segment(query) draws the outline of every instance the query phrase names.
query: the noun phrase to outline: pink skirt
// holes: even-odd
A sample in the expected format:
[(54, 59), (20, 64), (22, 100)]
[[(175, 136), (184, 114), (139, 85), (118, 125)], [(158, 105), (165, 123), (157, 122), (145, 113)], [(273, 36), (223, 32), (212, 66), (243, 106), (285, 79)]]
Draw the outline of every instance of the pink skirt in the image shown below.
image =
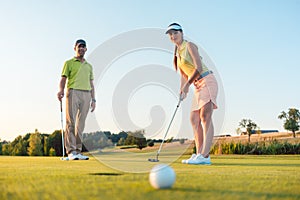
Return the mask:
[(195, 111), (199, 110), (206, 104), (211, 101), (213, 104), (213, 109), (217, 109), (217, 105), (216, 101), (218, 92), (218, 84), (214, 75), (212, 74), (210, 74), (195, 82), (194, 81), (195, 90), (192, 105), (191, 111)]

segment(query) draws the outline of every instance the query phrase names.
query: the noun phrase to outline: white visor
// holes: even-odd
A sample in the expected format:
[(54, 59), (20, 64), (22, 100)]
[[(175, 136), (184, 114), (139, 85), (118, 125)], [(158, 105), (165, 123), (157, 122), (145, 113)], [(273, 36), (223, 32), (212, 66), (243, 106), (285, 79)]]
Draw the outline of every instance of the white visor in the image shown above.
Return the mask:
[(166, 31), (166, 33), (167, 35), (169, 31), (172, 30), (178, 30), (176, 31), (181, 30), (182, 30), (182, 27), (179, 25), (172, 25), (168, 27)]

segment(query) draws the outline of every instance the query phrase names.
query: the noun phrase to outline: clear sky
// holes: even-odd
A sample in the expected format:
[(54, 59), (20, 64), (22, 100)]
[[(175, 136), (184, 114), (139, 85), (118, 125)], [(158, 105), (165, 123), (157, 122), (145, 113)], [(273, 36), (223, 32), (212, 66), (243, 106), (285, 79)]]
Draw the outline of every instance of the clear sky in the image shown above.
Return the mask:
[[(208, 1), (190, 0), (186, 1), (166, 0), (140, 1), (136, 0), (86, 1), (73, 0), (57, 1), (43, 1), (33, 0), (23, 1), (12, 0), (0, 2), (0, 21), (1, 27), (0, 36), (1, 72), (0, 77), (1, 93), (0, 136), (1, 140), (12, 140), (17, 136), (32, 132), (37, 128), (42, 133), (51, 133), (55, 130), (60, 128), (60, 115), (59, 104), (56, 98), (61, 71), (64, 61), (74, 56), (73, 46), (76, 39), (83, 38), (88, 42), (87, 58), (101, 44), (119, 34), (134, 30), (146, 28), (158, 28), (163, 29), (173, 22), (178, 22), (183, 26), (185, 35), (203, 48), (213, 61), (221, 78), (225, 95), (225, 119), (220, 132), (229, 132), (234, 133), (240, 120), (244, 118), (252, 119), (262, 129), (276, 129), (282, 131), (283, 122), (276, 118), (282, 110), (286, 111), (291, 107), (300, 108), (299, 78), (300, 72), (300, 0), (222, 0)], [(153, 56), (155, 63), (169, 65), (172, 69), (172, 56), (158, 56)], [(102, 130), (119, 131), (116, 127), (103, 120), (100, 126)], [(174, 103), (170, 107), (171, 112), (166, 111), (166, 116), (170, 116), (173, 111)], [(133, 98), (130, 105), (137, 103), (140, 98)], [(105, 112), (98, 104), (97, 112)], [(145, 107), (145, 116), (149, 110), (148, 103)], [(147, 121), (141, 122), (141, 126), (147, 126)], [(96, 91), (101, 94), (101, 84)], [(97, 95), (97, 99), (106, 98), (102, 96)], [(133, 120), (140, 117), (132, 115)], [(125, 58), (119, 62), (127, 62)], [(137, 55), (141, 57), (146, 55)]]

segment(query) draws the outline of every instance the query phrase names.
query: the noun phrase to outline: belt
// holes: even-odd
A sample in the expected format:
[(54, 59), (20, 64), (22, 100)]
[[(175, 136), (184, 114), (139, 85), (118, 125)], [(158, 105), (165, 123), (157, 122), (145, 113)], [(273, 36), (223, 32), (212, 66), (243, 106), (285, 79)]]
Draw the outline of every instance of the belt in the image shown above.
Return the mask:
[(81, 90), (72, 88), (68, 88), (68, 90), (72, 90), (84, 92), (92, 92), (89, 90)]
[(197, 79), (194, 80), (197, 81), (198, 81), (203, 78), (210, 74), (214, 74), (213, 73), (210, 69), (209, 71), (207, 71), (201, 74), (200, 75)]

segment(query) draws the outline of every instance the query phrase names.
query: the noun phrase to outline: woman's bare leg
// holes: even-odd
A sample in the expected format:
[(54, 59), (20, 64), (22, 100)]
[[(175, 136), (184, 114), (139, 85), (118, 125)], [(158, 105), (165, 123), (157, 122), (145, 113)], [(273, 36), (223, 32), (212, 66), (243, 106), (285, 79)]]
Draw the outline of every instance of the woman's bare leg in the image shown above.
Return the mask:
[(214, 134), (214, 129), (212, 121), (213, 105), (213, 104), (210, 100), (210, 102), (206, 104), (201, 108), (199, 113), (200, 115), (200, 119), (203, 130), (202, 132), (203, 136), (203, 148), (202, 148), (200, 153), (205, 157), (208, 157), (212, 143)]
[(196, 147), (196, 154), (200, 154), (202, 152), (203, 144), (203, 129), (201, 124), (200, 115), (200, 110), (196, 110), (198, 111), (192, 111), (191, 114), (190, 118), (194, 134), (195, 143)]

